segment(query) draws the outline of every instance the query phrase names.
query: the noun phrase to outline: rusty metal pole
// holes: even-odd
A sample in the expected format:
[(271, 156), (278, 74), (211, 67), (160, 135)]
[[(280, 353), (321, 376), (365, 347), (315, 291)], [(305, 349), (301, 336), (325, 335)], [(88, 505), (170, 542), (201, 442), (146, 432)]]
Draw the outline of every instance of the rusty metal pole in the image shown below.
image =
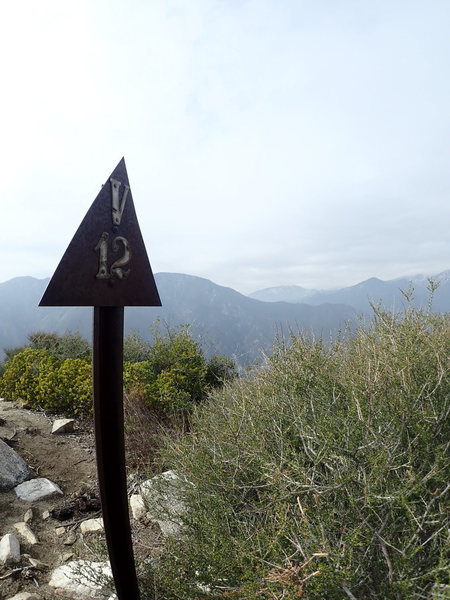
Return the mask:
[(98, 477), (105, 531), (111, 567), (119, 600), (139, 600), (140, 596), (134, 560), (129, 516), (125, 458), (123, 399), (123, 337), (124, 307), (94, 307), (94, 332), (93, 355), (94, 390), (94, 416)]

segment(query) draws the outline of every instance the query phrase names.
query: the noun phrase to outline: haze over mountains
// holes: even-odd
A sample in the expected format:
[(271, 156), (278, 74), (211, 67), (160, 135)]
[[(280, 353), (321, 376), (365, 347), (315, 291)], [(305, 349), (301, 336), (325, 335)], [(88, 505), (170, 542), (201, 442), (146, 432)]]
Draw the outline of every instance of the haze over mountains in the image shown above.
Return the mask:
[[(299, 286), (281, 286), (268, 288), (256, 291), (248, 296), (266, 302), (276, 302), (305, 303), (316, 306), (325, 303), (337, 303), (351, 306), (360, 313), (368, 314), (372, 312), (371, 304), (378, 304), (380, 301), (385, 308), (396, 310), (401, 310), (406, 304), (405, 293), (412, 288), (412, 304), (417, 307), (427, 307), (430, 298), (429, 287), (429, 277), (422, 275), (417, 275), (412, 277), (404, 277), (386, 281), (373, 277), (353, 286), (332, 290), (320, 290), (306, 289)], [(431, 277), (432, 280), (439, 283), (438, 289), (434, 292), (432, 306), (436, 312), (448, 312), (450, 308), (450, 270), (438, 274)]]
[[(411, 278), (404, 278), (388, 281), (372, 278), (353, 286), (336, 290), (306, 290), (298, 286), (283, 286), (256, 291), (249, 297), (200, 277), (173, 273), (157, 273), (155, 277), (163, 304), (161, 308), (151, 307), (127, 308), (125, 312), (125, 332), (137, 331), (147, 339), (151, 339), (151, 324), (160, 318), (160, 327), (190, 324), (193, 335), (200, 340), (207, 354), (223, 354), (234, 357), (241, 365), (250, 364), (261, 359), (262, 353), (270, 353), (275, 336), (301, 330), (326, 339), (344, 327), (346, 323), (355, 324), (358, 314), (371, 314), (370, 303), (382, 302), (387, 308), (394, 307), (398, 309), (405, 305), (405, 299), (400, 290), (408, 290)], [(19, 277), (0, 284), (0, 349), (15, 347), (25, 344), (29, 333), (34, 331), (79, 332), (89, 340), (92, 334), (92, 309), (75, 307), (39, 308), (38, 304), (49, 280), (29, 277)], [(450, 271), (435, 276), (441, 282), (432, 302), (434, 310), (445, 312), (450, 308)], [(415, 288), (413, 304), (425, 306), (428, 300), (427, 278), (419, 275), (411, 280)]]

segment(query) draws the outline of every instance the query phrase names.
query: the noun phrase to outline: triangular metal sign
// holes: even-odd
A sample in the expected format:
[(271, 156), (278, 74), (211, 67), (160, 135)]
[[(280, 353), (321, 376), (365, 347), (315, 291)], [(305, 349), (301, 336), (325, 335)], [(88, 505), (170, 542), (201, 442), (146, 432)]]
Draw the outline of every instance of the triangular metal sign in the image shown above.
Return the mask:
[(124, 159), (123, 157), (102, 188), (83, 220), (61, 260), (40, 302), (39, 306), (160, 306), (161, 303), (138, 223), (131, 192)]

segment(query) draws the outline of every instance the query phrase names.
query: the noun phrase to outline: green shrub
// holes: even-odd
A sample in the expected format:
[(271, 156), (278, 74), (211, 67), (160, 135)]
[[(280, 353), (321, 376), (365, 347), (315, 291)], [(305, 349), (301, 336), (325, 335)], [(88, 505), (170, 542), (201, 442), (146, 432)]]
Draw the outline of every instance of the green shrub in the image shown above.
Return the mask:
[(58, 361), (45, 350), (38, 350), (30, 348), (26, 348), (21, 352), (12, 356), (12, 358), (6, 363), (4, 372), (0, 381), (0, 390), (3, 396), (8, 400), (22, 399), (31, 407), (36, 407), (40, 405), (40, 397), (38, 388), (41, 375), (45, 378), (57, 368)]
[(28, 335), (28, 339), (30, 343), (30, 347), (35, 349), (48, 351), (53, 356), (58, 359), (63, 360), (68, 358), (75, 359), (90, 359), (91, 355), (91, 348), (88, 342), (78, 333), (67, 333), (63, 334), (43, 332), (35, 332)]
[[(144, 397), (149, 405), (162, 415), (171, 415), (190, 412), (193, 406), (205, 398), (210, 388), (222, 385), (224, 381), (231, 379), (235, 374), (235, 369), (233, 361), (224, 357), (214, 357), (207, 363), (200, 345), (191, 337), (188, 326), (183, 326), (173, 330), (169, 330), (163, 334), (156, 330), (153, 331), (154, 343), (146, 352), (147, 359), (140, 362), (126, 362), (124, 366), (124, 384), (126, 390)], [(133, 338), (137, 348), (141, 347), (137, 340)]]
[(27, 348), (20, 353), (15, 355), (6, 363), (4, 372), (0, 380), (0, 391), (6, 399), (13, 400), (20, 398), (24, 400), (30, 408), (38, 408), (60, 413), (70, 416), (86, 416), (92, 413), (92, 377), (90, 364), (85, 360), (81, 358), (60, 360), (56, 359), (49, 351)]
[(231, 381), (237, 377), (236, 365), (232, 359), (225, 356), (213, 355), (208, 362), (205, 378), (207, 385), (212, 388), (221, 387), (223, 384)]
[(402, 600), (450, 597), (448, 543), (449, 517), (450, 363), (450, 317), (409, 310), (399, 317), (378, 310), (371, 328), (357, 332), (352, 339), (328, 346), (299, 337), (289, 347), (279, 346), (265, 368), (253, 378), (238, 381), (213, 394), (207, 402), (194, 410), (189, 435), (169, 442), (161, 460), (194, 485), (185, 485), (184, 500), (189, 509), (183, 517), (183, 534), (180, 539), (170, 539), (159, 562), (149, 576), (153, 586), (148, 597), (163, 599), (233, 598), (240, 600), (306, 598), (310, 600), (373, 599)]
[(150, 344), (146, 341), (136, 332), (132, 332), (125, 337), (124, 342), (124, 362), (128, 362), (133, 363), (141, 362), (147, 360), (150, 349)]
[(150, 364), (149, 361), (141, 361), (139, 362), (124, 362), (124, 386), (126, 391), (138, 395), (142, 398), (151, 399), (154, 393), (154, 385), (156, 376), (150, 368)]
[(71, 359), (69, 358), (59, 362), (53, 372), (49, 372), (47, 377), (41, 376), (38, 387), (39, 396), (43, 407), (53, 412), (60, 412), (68, 416), (85, 417), (93, 413), (92, 390), (92, 368), (90, 364), (82, 359)]

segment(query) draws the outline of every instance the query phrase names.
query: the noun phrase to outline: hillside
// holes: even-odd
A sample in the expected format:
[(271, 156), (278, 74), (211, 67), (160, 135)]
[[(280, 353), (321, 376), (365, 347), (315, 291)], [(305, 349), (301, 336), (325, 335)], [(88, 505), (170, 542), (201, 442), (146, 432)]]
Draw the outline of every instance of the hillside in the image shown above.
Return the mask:
[[(276, 334), (301, 331), (327, 338), (349, 321), (354, 321), (355, 311), (350, 306), (325, 304), (314, 306), (281, 302), (268, 304), (245, 296), (230, 288), (220, 286), (206, 279), (182, 274), (160, 273), (155, 276), (163, 305), (161, 308), (151, 307), (127, 308), (125, 312), (125, 332), (137, 331), (148, 340), (151, 336), (150, 325), (157, 319), (161, 319), (161, 326), (174, 326), (186, 323), (191, 324), (194, 336), (200, 340), (207, 355), (222, 354), (233, 356), (242, 364), (249, 364), (261, 358), (261, 352), (270, 353)], [(39, 330), (59, 332), (78, 331), (90, 340), (92, 327), (92, 310), (88, 308), (71, 307), (53, 308), (39, 308), (38, 304), (49, 279), (39, 280), (29, 277), (20, 277), (0, 284), (0, 348), (14, 347), (25, 343), (28, 333)]]

